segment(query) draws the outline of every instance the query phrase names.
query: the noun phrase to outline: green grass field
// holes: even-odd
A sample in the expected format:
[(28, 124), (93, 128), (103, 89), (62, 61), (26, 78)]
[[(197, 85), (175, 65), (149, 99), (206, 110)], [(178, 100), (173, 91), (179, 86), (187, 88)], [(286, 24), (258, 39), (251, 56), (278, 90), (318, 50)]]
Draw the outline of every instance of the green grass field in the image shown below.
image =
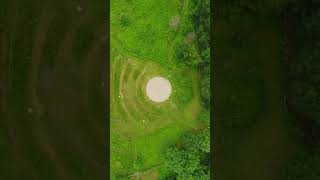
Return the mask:
[[(138, 172), (143, 175), (145, 179), (157, 179), (158, 171), (163, 163), (163, 152), (170, 146), (176, 143), (179, 138), (184, 132), (199, 127), (198, 114), (201, 110), (198, 88), (198, 73), (186, 67), (180, 66), (179, 65), (173, 51), (175, 43), (181, 39), (179, 35), (184, 30), (182, 25), (175, 29), (170, 26), (170, 21), (175, 17), (179, 16), (180, 20), (179, 24), (188, 23), (188, 19), (183, 19), (184, 15), (188, 10), (188, 1), (170, 0), (161, 1), (151, 0), (148, 1), (144, 0), (133, 1), (129, 0), (111, 0), (111, 76), (110, 80), (111, 86), (111, 175), (112, 179), (130, 179), (131, 175)], [(162, 76), (170, 80), (173, 90), (169, 100), (158, 104), (150, 101), (146, 95), (145, 90), (146, 84), (149, 79), (155, 76)]]

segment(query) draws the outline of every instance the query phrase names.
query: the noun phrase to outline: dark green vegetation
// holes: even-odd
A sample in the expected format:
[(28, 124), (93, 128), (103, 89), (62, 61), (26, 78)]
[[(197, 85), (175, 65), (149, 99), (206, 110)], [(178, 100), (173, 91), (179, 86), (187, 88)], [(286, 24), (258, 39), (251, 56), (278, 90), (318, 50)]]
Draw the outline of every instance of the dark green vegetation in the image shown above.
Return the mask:
[(288, 33), (286, 40), (288, 52), (288, 60), (284, 62), (286, 66), (287, 88), (287, 103), (288, 109), (292, 117), (289, 121), (290, 125), (295, 128), (297, 134), (296, 136), (300, 143), (301, 148), (299, 150), (296, 156), (291, 160), (284, 177), (285, 180), (305, 180), (303, 179), (314, 180), (320, 178), (320, 160), (319, 156), (320, 140), (320, 58), (320, 2), (316, 1), (297, 1), (296, 3), (292, 3), (286, 10), (286, 16), (287, 20), (286, 29)]
[[(0, 170), (1, 168), (0, 179), (7, 180), (79, 180), (106, 179), (107, 130), (105, 124), (107, 101), (107, 88), (100, 85), (107, 82), (106, 69), (107, 61), (98, 61), (106, 58), (104, 37), (106, 32), (105, 23), (106, 10), (105, 1), (56, 1), (30, 0), (32, 1), (16, 0), (10, 1), (2, 0), (0, 4)], [(77, 11), (77, 6), (81, 6), (84, 11)]]
[(282, 179), (289, 180), (318, 180), (320, 177), (320, 167), (319, 169), (320, 161), (320, 151), (317, 149), (312, 149), (314, 150), (308, 149), (302, 149), (297, 153), (296, 153), (294, 157), (290, 162), (289, 167), (284, 170)]
[(190, 132), (184, 135), (176, 146), (171, 148), (166, 151), (165, 158), (166, 159), (165, 164), (166, 164), (162, 172), (163, 173), (161, 179), (176, 179), (180, 180), (187, 179), (199, 179), (206, 180), (210, 179), (210, 165), (211, 161), (210, 156), (210, 133), (208, 128), (199, 132)]
[(203, 109), (200, 113), (199, 118), (203, 123), (204, 129), (194, 132), (187, 132), (174, 147), (167, 149), (165, 156), (165, 166), (162, 171), (163, 171), (161, 178), (166, 179), (210, 179), (210, 133), (209, 129), (210, 123), (210, 116), (208, 112), (210, 108), (210, 45), (209, 41), (210, 23), (210, 1), (206, 0), (202, 1), (190, 1), (189, 4), (190, 12), (185, 16), (191, 20), (192, 26), (185, 26), (184, 33), (185, 40), (176, 44), (176, 55), (181, 64), (187, 66), (197, 69), (199, 75), (201, 102)]
[[(206, 0), (201, 1), (190, 1), (190, 12), (185, 17), (190, 19), (189, 24), (183, 24), (184, 26), (183, 36), (185, 37), (184, 41), (179, 41), (176, 46), (176, 55), (178, 60), (184, 65), (193, 67), (197, 69), (200, 75), (200, 90), (203, 106), (208, 109), (210, 108), (210, 44), (209, 40), (210, 24), (210, 1)], [(190, 42), (195, 41), (194, 44)]]
[(287, 10), (290, 18), (290, 15), (294, 17), (294, 24), (289, 24), (288, 26), (292, 25), (300, 26), (293, 32), (287, 38), (294, 38), (289, 45), (291, 54), (289, 54), (291, 59), (287, 61), (288, 89), (287, 87), (288, 95), (288, 106), (297, 119), (297, 123), (301, 122), (301, 125), (305, 127), (304, 131), (309, 131), (309, 137), (304, 137), (306, 142), (311, 146), (315, 147), (320, 146), (320, 134), (319, 130), (320, 126), (320, 28), (320, 21), (319, 14), (320, 12), (319, 3), (294, 4)]
[(319, 179), (319, 171), (320, 167), (319, 158), (319, 100), (318, 96), (319, 90), (319, 22), (319, 3), (315, 1), (292, 1), (288, 0), (270, 1), (242, 1), (231, 0), (216, 3), (213, 42), (218, 45), (213, 49), (215, 58), (214, 65), (213, 107), (214, 111), (215, 126), (214, 133), (215, 151), (214, 155), (216, 163), (214, 176), (218, 179), (272, 180), (277, 179), (294, 180)]

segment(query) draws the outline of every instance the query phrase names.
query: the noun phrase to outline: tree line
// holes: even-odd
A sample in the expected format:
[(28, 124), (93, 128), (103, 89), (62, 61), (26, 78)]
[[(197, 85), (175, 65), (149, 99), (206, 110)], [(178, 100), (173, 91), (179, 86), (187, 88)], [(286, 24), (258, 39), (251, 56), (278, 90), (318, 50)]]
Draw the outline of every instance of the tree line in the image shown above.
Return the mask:
[(185, 28), (185, 39), (179, 42), (175, 49), (177, 59), (182, 65), (194, 68), (198, 70), (200, 77), (200, 91), (202, 106), (204, 110), (200, 113), (199, 118), (203, 123), (205, 128), (194, 132), (194, 131), (184, 134), (176, 145), (169, 148), (164, 154), (165, 163), (162, 170), (161, 179), (176, 179), (180, 180), (193, 179), (206, 180), (210, 179), (210, 113), (209, 114), (210, 106), (210, 35), (209, 37), (210, 29), (210, 0), (202, 0), (200, 1), (190, 0), (190, 12), (187, 16), (191, 21), (191, 28)]

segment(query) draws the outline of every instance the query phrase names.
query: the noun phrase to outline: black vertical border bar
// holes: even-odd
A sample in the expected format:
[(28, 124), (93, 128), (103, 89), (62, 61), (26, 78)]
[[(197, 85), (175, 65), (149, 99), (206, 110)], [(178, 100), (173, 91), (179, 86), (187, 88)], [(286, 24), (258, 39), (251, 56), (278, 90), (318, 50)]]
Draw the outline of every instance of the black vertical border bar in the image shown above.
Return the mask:
[(214, 145), (214, 144), (216, 137), (213, 114), (214, 114), (213, 94), (213, 88), (212, 90), (213, 84), (213, 78), (214, 72), (213, 63), (216, 59), (213, 57), (215, 50), (214, 42), (213, 38), (214, 20), (216, 10), (215, 3), (216, 0), (210, 0), (210, 31), (209, 35), (210, 51), (210, 160), (211, 158), (210, 167), (210, 179), (216, 179), (214, 178), (215, 170), (214, 172), (215, 162), (215, 152), (216, 148)]
[(110, 139), (110, 86), (111, 88), (110, 83), (110, 12), (111, 14), (110, 7), (110, 0), (106, 0), (106, 22), (105, 20), (106, 26), (106, 54), (107, 52), (106, 60), (107, 68), (106, 66), (107, 71), (106, 75), (107, 77), (107, 81), (106, 85), (107, 85), (106, 91), (107, 95), (107, 111), (106, 115), (107, 127), (106, 126), (108, 133), (107, 132), (108, 137), (105, 139), (107, 139), (107, 143), (108, 147), (106, 147), (107, 165), (106, 172), (107, 178), (105, 179), (110, 179), (110, 146), (111, 148)]

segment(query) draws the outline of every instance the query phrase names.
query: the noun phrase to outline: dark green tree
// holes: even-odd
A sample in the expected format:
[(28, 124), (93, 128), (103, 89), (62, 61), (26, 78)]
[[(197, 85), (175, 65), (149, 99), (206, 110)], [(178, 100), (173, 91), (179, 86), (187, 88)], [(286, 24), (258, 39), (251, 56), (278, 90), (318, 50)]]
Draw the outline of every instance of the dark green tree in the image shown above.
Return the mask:
[(209, 131), (210, 130), (206, 129), (198, 133), (189, 133), (183, 136), (180, 143), (176, 146), (170, 148), (166, 151), (165, 156), (165, 167), (171, 176), (173, 176), (178, 180), (210, 179), (209, 166), (210, 163), (208, 163), (210, 148), (210, 140)]
[(289, 65), (288, 80), (289, 84), (288, 93), (288, 105), (291, 112), (298, 117), (296, 120), (299, 127), (302, 131), (304, 141), (311, 147), (319, 147), (320, 145), (320, 88), (320, 32), (320, 7), (319, 9), (320, 2), (310, 1), (310, 2), (303, 4), (300, 15), (300, 38), (299, 47), (295, 53), (296, 57), (292, 59)]
[(301, 151), (293, 158), (289, 164), (288, 168), (286, 170), (283, 174), (284, 180), (319, 180), (320, 178), (320, 154), (319, 150), (309, 151), (311, 150), (305, 150)]

